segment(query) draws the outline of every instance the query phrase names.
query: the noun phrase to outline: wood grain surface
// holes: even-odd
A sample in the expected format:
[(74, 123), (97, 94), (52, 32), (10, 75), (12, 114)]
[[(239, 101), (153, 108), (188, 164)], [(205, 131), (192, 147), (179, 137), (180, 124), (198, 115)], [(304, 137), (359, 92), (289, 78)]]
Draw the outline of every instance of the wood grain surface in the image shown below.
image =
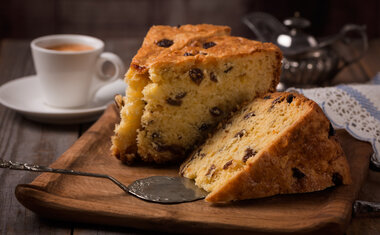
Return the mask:
[[(32, 183), (16, 186), (16, 197), (26, 207), (43, 216), (49, 216), (68, 221), (73, 221), (124, 226), (163, 231), (174, 232), (181, 230), (187, 233), (199, 233), (201, 227), (204, 234), (217, 233), (221, 234), (258, 232), (263, 233), (299, 233), (328, 231), (335, 233), (344, 233), (351, 217), (351, 211), (352, 205), (368, 172), (368, 164), (372, 149), (368, 144), (358, 141), (341, 131), (338, 135), (350, 163), (353, 180), (353, 185), (332, 188), (319, 192), (302, 194), (277, 196), (255, 200), (249, 200), (224, 204), (211, 204), (202, 200), (195, 202), (171, 205), (164, 205), (147, 202), (126, 194), (116, 186), (107, 181), (94, 178), (62, 175), (45, 173), (36, 178)], [(110, 155), (110, 137), (113, 133), (113, 128), (118, 119), (118, 113), (112, 104), (99, 120), (66, 151), (51, 167), (107, 174), (116, 178), (125, 184), (129, 184), (138, 179), (154, 175), (168, 175), (172, 176), (178, 174), (178, 166), (169, 167), (148, 165), (143, 163), (136, 166), (127, 166), (122, 164)]]
[(347, 23), (367, 25), (367, 33), (370, 38), (380, 37), (380, 22), (377, 17), (380, 10), (379, 0), (366, 0), (364, 5), (360, 0), (304, 1), (284, 0), (280, 2), (273, 0), (257, 0), (253, 1), (243, 0), (151, 0), (31, 0), (8, 0), (2, 2), (0, 10), (0, 38), (4, 37), (33, 38), (42, 35), (65, 33), (74, 33), (87, 34), (104, 38), (126, 37), (137, 36), (143, 37), (150, 26), (156, 24), (174, 25), (190, 23), (209, 23), (232, 26), (234, 34), (250, 37), (254, 34), (240, 22), (241, 17), (250, 12), (259, 11), (271, 14), (281, 21), (292, 16), (297, 11), (304, 17), (312, 22), (311, 26), (306, 31), (312, 35), (320, 37), (336, 34)]
[[(7, 160), (34, 163), (48, 165), (55, 161), (59, 156), (73, 144), (92, 123), (65, 126), (51, 125), (29, 121), (13, 111), (0, 105), (0, 157)], [(53, 220), (53, 216), (41, 217), (24, 207), (16, 200), (14, 192), (16, 184), (23, 184), (31, 182), (37, 175), (28, 172), (0, 170), (0, 234), (100, 234), (104, 235), (129, 234), (157, 234), (157, 231), (144, 231), (128, 227), (112, 226), (70, 222), (64, 222)], [(35, 74), (29, 46), (30, 40), (20, 40), (2, 39), (0, 43), (0, 86), (8, 81), (24, 76)], [(335, 83), (357, 81), (369, 81), (380, 69), (380, 39), (370, 41), (369, 50), (359, 62), (346, 68), (334, 79)], [(106, 41), (106, 50), (117, 53), (127, 66), (141, 44), (141, 37), (133, 37), (129, 38), (116, 38)], [(359, 217), (351, 220), (346, 231), (346, 235), (363, 234), (380, 234), (380, 218)], [(369, 171), (368, 176), (363, 185), (358, 197), (361, 200), (380, 201), (380, 172)], [(182, 229), (174, 233), (183, 233)]]

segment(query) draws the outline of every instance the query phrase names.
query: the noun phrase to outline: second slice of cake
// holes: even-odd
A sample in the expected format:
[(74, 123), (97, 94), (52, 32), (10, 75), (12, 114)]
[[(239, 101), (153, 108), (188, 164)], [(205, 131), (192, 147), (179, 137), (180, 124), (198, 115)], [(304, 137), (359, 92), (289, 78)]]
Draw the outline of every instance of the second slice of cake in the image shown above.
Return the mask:
[(351, 183), (349, 167), (343, 151), (334, 134), (334, 130), (320, 107), (314, 102), (299, 94), (283, 92), (285, 93), (273, 93), (256, 99), (241, 110), (230, 120), (220, 127), (217, 132), (193, 153), (191, 157), (181, 166), (181, 175), (195, 180), (196, 185), (211, 193), (205, 199), (210, 202), (220, 202), (265, 197), (280, 194), (301, 193), (322, 190), (331, 186)]
[(280, 50), (272, 44), (254, 41), (239, 37), (229, 36), (230, 28), (225, 26), (201, 25), (185, 25), (180, 27), (160, 26), (153, 26), (149, 31), (141, 48), (133, 59), (129, 70), (126, 75), (126, 80), (128, 87), (125, 97), (116, 97), (120, 108), (121, 122), (115, 127), (115, 135), (112, 139), (112, 154), (127, 163), (131, 163), (138, 157), (145, 161), (160, 163), (184, 159), (185, 153), (191, 150), (198, 143), (204, 139), (215, 126), (240, 104), (253, 98), (274, 90), (279, 81), (281, 62), (282, 56)]

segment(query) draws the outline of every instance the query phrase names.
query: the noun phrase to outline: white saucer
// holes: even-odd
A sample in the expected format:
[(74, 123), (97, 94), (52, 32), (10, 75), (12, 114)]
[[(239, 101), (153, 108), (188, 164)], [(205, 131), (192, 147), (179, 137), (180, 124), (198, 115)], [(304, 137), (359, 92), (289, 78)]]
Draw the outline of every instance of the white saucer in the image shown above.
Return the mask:
[(89, 104), (83, 107), (68, 109), (55, 108), (44, 104), (41, 94), (41, 88), (38, 79), (36, 75), (32, 75), (7, 82), (0, 87), (0, 102), (5, 106), (22, 114), (29, 119), (45, 123), (62, 124), (82, 123), (96, 120), (106, 108), (108, 104), (112, 103), (115, 95), (125, 93), (126, 84), (122, 80), (118, 80), (100, 89), (95, 96), (94, 100)]

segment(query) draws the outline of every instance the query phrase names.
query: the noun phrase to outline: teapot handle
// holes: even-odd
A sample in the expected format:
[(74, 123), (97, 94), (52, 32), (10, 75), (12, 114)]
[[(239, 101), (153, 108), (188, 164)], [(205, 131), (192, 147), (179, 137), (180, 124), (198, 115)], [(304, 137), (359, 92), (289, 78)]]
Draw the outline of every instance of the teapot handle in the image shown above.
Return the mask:
[(360, 40), (361, 48), (359, 55), (358, 55), (351, 59), (347, 59), (343, 57), (343, 64), (341, 67), (341, 69), (346, 66), (355, 62), (356, 62), (362, 58), (366, 52), (368, 48), (368, 40), (366, 32), (366, 26), (362, 26), (358, 25), (348, 24), (343, 27), (339, 34), (339, 37), (344, 43), (349, 44), (350, 42), (350, 37), (348, 37), (348, 33), (353, 32), (358, 32), (360, 36)]

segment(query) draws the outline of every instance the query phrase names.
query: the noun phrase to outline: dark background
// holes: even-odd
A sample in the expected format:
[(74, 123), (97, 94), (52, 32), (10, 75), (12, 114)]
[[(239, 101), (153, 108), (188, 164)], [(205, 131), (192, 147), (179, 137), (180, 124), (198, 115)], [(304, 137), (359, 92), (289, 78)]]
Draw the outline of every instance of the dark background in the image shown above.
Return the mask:
[(326, 36), (338, 32), (345, 23), (366, 24), (369, 38), (380, 37), (380, 0), (329, 0), (309, 1), (305, 0), (291, 1), (257, 0), (253, 1), (245, 0), (1, 0), (0, 9), (0, 38), (33, 38), (43, 35), (61, 33), (76, 33), (92, 35), (104, 39), (126, 37), (143, 37), (150, 26), (154, 24), (162, 24), (169, 25), (205, 23), (228, 25), (232, 27), (232, 34), (240, 36), (253, 37), (253, 35), (246, 26), (241, 23), (241, 17), (252, 11), (262, 11), (272, 14), (281, 21), (299, 11), (301, 15), (311, 20), (312, 26), (308, 31), (316, 36)]

